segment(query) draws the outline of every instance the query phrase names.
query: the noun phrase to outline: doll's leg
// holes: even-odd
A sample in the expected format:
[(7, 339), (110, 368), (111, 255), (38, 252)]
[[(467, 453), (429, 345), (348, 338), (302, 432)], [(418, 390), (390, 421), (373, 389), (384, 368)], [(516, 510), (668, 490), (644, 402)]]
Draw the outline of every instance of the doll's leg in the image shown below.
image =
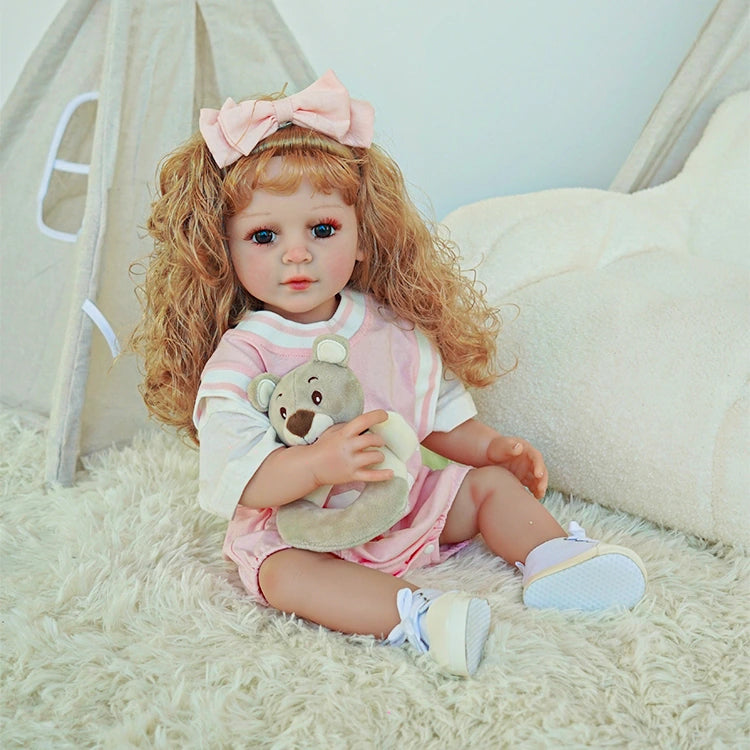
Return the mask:
[(332, 555), (296, 549), (286, 549), (272, 555), (261, 564), (259, 579), (261, 590), (271, 606), (340, 632), (350, 634), (372, 635), (384, 639), (399, 621), (396, 600), (398, 591), (406, 587), (416, 591), (416, 586), (385, 573), (337, 558)]
[(512, 473), (500, 467), (491, 466), (472, 470), (466, 475), (449, 513), (440, 539), (441, 543), (454, 543), (468, 539), (480, 532), (488, 547), (495, 553), (511, 564), (525, 561), (530, 551), (544, 542), (554, 538), (568, 536), (563, 529), (542, 504), (531, 495)]
[(420, 651), (429, 653), (444, 671), (467, 676), (473, 674), (478, 666), (489, 629), (490, 617), (487, 601), (456, 592), (443, 593), (438, 591), (421, 589), (391, 575), (325, 554), (295, 549), (285, 549), (272, 555), (262, 563), (259, 575), (260, 586), (267, 600), (273, 607), (343, 633), (373, 635), (397, 646), (407, 640)]
[(645, 594), (646, 575), (639, 556), (625, 547), (604, 544), (586, 537), (584, 529), (572, 522), (567, 535), (541, 503), (534, 498), (511, 473), (500, 467), (482, 467), (468, 473), (457, 495), (441, 536), (441, 542), (457, 542), (481, 533), (490, 549), (508, 562), (518, 565), (523, 574), (523, 600), (531, 607), (599, 611), (613, 606), (632, 608)]

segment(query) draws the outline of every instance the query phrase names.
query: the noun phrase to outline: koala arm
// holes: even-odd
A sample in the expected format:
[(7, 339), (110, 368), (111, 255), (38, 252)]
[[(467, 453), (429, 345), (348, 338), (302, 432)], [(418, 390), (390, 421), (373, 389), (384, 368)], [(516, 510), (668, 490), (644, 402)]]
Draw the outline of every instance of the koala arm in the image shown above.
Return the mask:
[(398, 412), (387, 411), (388, 417), (386, 421), (373, 425), (370, 430), (382, 436), (387, 447), (402, 461), (407, 461), (417, 449), (419, 444), (416, 434), (403, 417)]

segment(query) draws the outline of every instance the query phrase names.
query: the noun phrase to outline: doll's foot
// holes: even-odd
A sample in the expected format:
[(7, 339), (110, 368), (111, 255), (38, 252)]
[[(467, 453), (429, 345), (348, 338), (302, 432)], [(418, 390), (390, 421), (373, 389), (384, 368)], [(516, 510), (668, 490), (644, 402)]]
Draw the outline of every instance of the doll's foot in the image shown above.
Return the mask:
[(631, 608), (640, 601), (645, 592), (646, 574), (643, 564), (637, 554), (627, 548), (606, 544), (587, 538), (583, 529), (577, 523), (571, 522), (568, 538), (557, 538), (541, 544), (529, 553), (525, 564), (516, 563), (523, 574), (523, 601), (528, 607), (598, 611), (614, 607)]
[(490, 610), (487, 601), (454, 591), (445, 593), (436, 590), (422, 589), (413, 592), (405, 587), (398, 592), (397, 605), (401, 623), (394, 628), (386, 642), (391, 645), (400, 645), (408, 640), (419, 652), (428, 652), (438, 665), (445, 671), (455, 675), (472, 676), (479, 666), (490, 623)]

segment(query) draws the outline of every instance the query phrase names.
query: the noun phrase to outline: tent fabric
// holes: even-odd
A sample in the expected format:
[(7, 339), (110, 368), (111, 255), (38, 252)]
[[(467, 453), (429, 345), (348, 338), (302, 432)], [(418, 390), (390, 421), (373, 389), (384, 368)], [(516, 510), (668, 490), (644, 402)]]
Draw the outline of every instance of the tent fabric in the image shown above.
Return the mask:
[[(0, 316), (3, 344), (0, 362), (0, 399), (7, 405), (50, 416), (46, 473), (48, 480), (67, 483), (73, 480), (78, 455), (128, 440), (149, 422), (137, 387), (140, 377), (134, 356), (113, 358), (113, 348), (126, 341), (140, 314), (129, 265), (148, 254), (152, 246), (143, 228), (151, 199), (157, 162), (195, 130), (200, 106), (218, 107), (228, 94), (241, 97), (264, 91), (304, 88), (316, 76), (270, 0), (239, 4), (219, 0), (71, 0), (62, 9), (28, 63), (2, 110), (0, 169), (13, 180), (3, 193), (1, 221), (3, 264)], [(97, 325), (110, 336), (99, 335)]]
[(731, 95), (750, 87), (750, 6), (746, 0), (720, 0), (670, 84), (664, 92), (631, 152), (610, 186), (610, 190), (618, 192), (632, 192), (664, 183), (677, 175), (686, 159), (698, 142), (711, 116), (719, 104)]

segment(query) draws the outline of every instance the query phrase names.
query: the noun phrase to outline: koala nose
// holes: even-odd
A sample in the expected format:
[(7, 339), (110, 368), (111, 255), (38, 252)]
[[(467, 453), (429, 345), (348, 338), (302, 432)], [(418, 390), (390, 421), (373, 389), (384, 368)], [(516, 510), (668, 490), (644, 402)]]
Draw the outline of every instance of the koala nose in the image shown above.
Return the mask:
[(297, 411), (289, 417), (286, 423), (287, 429), (293, 434), (299, 437), (304, 438), (308, 433), (312, 425), (315, 414), (311, 411), (302, 409)]

